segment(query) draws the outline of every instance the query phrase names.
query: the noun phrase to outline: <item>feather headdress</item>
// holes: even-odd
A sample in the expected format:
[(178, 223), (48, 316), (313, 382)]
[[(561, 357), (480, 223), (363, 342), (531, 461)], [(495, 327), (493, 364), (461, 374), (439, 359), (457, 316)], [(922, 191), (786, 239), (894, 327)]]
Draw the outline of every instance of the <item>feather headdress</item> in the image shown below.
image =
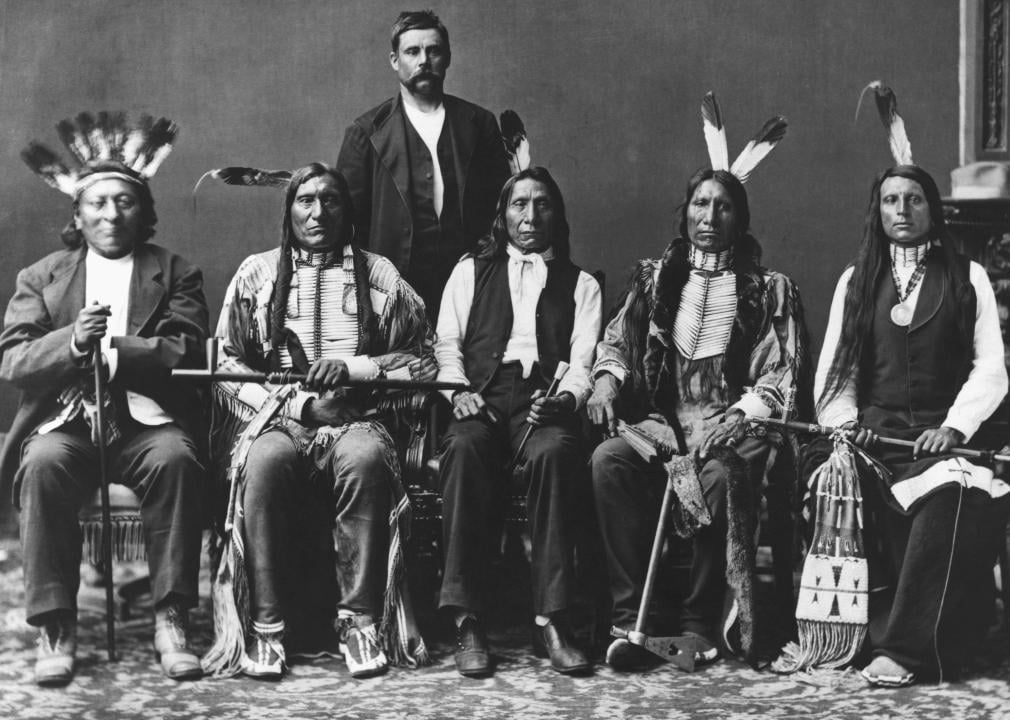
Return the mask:
[(781, 116), (774, 116), (768, 120), (754, 137), (750, 140), (731, 165), (729, 161), (728, 142), (720, 108), (713, 92), (709, 91), (704, 97), (701, 108), (704, 135), (712, 169), (727, 171), (734, 175), (741, 183), (745, 183), (755, 168), (785, 136), (788, 125), (787, 120)]
[(286, 188), (293, 173), (288, 170), (265, 170), (252, 167), (238, 166), (230, 166), (207, 171), (201, 176), (194, 187), (192, 192), (195, 194), (203, 180), (209, 177), (230, 185), (257, 187)]
[(868, 84), (861, 92), (856, 111), (857, 118), (865, 94), (869, 89), (874, 92), (878, 112), (887, 134), (891, 153), (897, 165), (914, 165), (910, 144), (903, 121), (897, 110), (897, 101), (893, 90), (878, 80)]
[(512, 174), (515, 175), (531, 166), (530, 147), (524, 124), (515, 111), (508, 109), (501, 113), (500, 120), (501, 133), (509, 161)]
[(179, 126), (167, 118), (155, 119), (147, 114), (142, 114), (133, 128), (128, 124), (126, 114), (121, 111), (101, 111), (95, 116), (88, 112), (81, 112), (74, 118), (61, 120), (56, 127), (59, 138), (76, 161), (77, 167), (68, 167), (53, 150), (34, 140), (20, 154), (26, 164), (48, 184), (66, 194), (75, 196), (79, 190), (78, 179), (86, 164), (101, 161), (119, 162), (145, 179), (152, 177), (172, 150)]

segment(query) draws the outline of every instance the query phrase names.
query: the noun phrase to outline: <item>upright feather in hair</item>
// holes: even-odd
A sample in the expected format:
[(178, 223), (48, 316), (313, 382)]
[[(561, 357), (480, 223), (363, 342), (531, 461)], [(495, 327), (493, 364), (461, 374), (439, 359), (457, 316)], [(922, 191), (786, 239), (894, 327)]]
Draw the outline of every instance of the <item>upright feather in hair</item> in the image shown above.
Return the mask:
[(97, 125), (99, 132), (100, 142), (104, 150), (102, 157), (115, 161), (122, 161), (122, 148), (127, 136), (125, 113), (121, 111), (99, 111), (97, 118)]
[(142, 148), (146, 146), (151, 129), (154, 123), (153, 117), (145, 113), (139, 117), (136, 125), (128, 134), (122, 148), (122, 162), (127, 166), (132, 168), (137, 160)]
[(155, 122), (148, 138), (147, 144), (141, 151), (140, 155), (144, 160), (138, 167), (136, 162), (133, 168), (146, 177), (151, 177), (156, 173), (162, 163), (174, 148), (173, 144), (179, 128), (174, 122), (162, 117)]
[(781, 116), (776, 116), (769, 119), (755, 136), (751, 139), (732, 164), (730, 171), (741, 183), (745, 183), (755, 168), (785, 136), (788, 125), (787, 120)]
[(887, 133), (890, 150), (896, 165), (914, 165), (910, 144), (903, 121), (897, 110), (897, 102), (896, 97), (892, 89), (877, 80), (868, 84), (861, 93), (856, 112), (857, 118), (863, 98), (868, 90), (873, 90), (879, 115)]
[(718, 103), (713, 92), (709, 91), (705, 96), (701, 106), (704, 136), (711, 164), (713, 170), (729, 170), (728, 147), (726, 133)]
[(75, 177), (53, 151), (41, 144), (33, 141), (21, 154), (22, 159), (33, 171), (40, 175), (47, 184), (68, 195), (73, 195), (75, 188)]
[(82, 113), (77, 117), (86, 116), (89, 122), (88, 126), (87, 136), (93, 152), (93, 160), (109, 160), (113, 159), (113, 149), (110, 144), (108, 135), (106, 131), (108, 123), (108, 112), (101, 111), (94, 117), (89, 113)]
[(90, 146), (79, 133), (76, 125), (72, 119), (64, 119), (59, 122), (56, 127), (61, 141), (76, 159), (80, 163), (84, 163), (91, 158)]
[(275, 187), (280, 188), (286, 187), (290, 180), (291, 172), (287, 170), (264, 170), (251, 167), (237, 166), (231, 166), (208, 171), (201, 176), (194, 187), (193, 191), (194, 195), (204, 179), (210, 177), (231, 185), (246, 186)]
[(509, 161), (512, 173), (514, 175), (530, 167), (531, 161), (529, 143), (524, 125), (518, 114), (510, 109), (501, 112), (500, 121), (501, 131), (506, 151), (509, 157)]
[(88, 155), (85, 161), (99, 159), (100, 155), (96, 144), (94, 135), (95, 129), (95, 118), (90, 112), (82, 111), (75, 117), (76, 133), (80, 139), (80, 144), (85, 147)]

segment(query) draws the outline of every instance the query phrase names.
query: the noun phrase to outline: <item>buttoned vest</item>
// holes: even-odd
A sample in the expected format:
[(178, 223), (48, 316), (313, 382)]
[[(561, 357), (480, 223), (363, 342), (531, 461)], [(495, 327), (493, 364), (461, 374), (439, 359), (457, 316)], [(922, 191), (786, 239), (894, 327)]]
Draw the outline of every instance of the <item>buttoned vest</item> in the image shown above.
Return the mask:
[(434, 164), (429, 150), (409, 119), (404, 114), (404, 121), (410, 171), (410, 204), (414, 238), (410, 264), (414, 268), (430, 267), (434, 260), (453, 265), (464, 252), (463, 230), (455, 165), (448, 114), (445, 120), (436, 148), (444, 186), (442, 212), (440, 217), (436, 213), (434, 204), (435, 172)]
[[(493, 377), (502, 360), (512, 329), (514, 320), (508, 274), (508, 258), (474, 259), (475, 276), (474, 295), (463, 343), (463, 362), (467, 378), (478, 392), (482, 391)], [(559, 362), (570, 360), (571, 335), (574, 328), (575, 304), (574, 294), (581, 270), (568, 260), (557, 259), (547, 262), (548, 272), (546, 284), (540, 295), (536, 312), (536, 332), (539, 357), (538, 367), (547, 383), (551, 380)]]
[(859, 407), (875, 406), (902, 417), (911, 425), (936, 425), (942, 422), (972, 367), (976, 302), (974, 289), (970, 282), (968, 259), (958, 255), (954, 267), (948, 270), (942, 253), (934, 249), (927, 261), (927, 267), (911, 324), (906, 327), (895, 325), (890, 318), (890, 310), (899, 300), (890, 274), (885, 274), (876, 290), (871, 332), (865, 341), (859, 379)]

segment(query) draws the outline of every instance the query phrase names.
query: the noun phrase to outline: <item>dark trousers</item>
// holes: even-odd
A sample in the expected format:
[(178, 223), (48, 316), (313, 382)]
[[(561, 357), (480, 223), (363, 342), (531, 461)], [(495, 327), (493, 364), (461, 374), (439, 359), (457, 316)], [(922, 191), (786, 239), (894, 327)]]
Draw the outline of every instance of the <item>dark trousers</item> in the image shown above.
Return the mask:
[(909, 517), (889, 508), (883, 514), (885, 549), (893, 574), (894, 595), (890, 607), (874, 608), (874, 604), (886, 604), (889, 595), (871, 594), (871, 614), (884, 620), (870, 625), (874, 654), (887, 656), (913, 672), (935, 673), (940, 667), (945, 674), (956, 673), (974, 643), (979, 640), (993, 603), (991, 574), (1007, 513), (1007, 499), (995, 500), (980, 490), (965, 490), (951, 484), (921, 501)]
[[(284, 621), (284, 589), (296, 580), (286, 572), (292, 567), (295, 554), (306, 549), (292, 546), (292, 535), (298, 535), (296, 507), (307, 498), (325, 497), (327, 519), (336, 519), (332, 537), (337, 552), (336, 573), (340, 591), (339, 608), (379, 618), (382, 613), (385, 583), (394, 470), (389, 461), (392, 451), (378, 431), (358, 426), (341, 435), (324, 455), (324, 468), (311, 468), (311, 461), (299, 453), (292, 439), (280, 431), (269, 431), (255, 440), (247, 457), (242, 504), (245, 525), (246, 565), (250, 583), (251, 619), (265, 625)], [(310, 476), (326, 486), (323, 492), (310, 486)]]
[[(664, 469), (648, 465), (626, 441), (618, 437), (607, 439), (596, 448), (591, 459), (593, 489), (598, 521), (603, 539), (613, 607), (612, 622), (619, 627), (632, 629), (637, 618), (667, 478)], [(695, 632), (715, 642), (726, 589), (727, 500), (726, 493), (729, 470), (723, 462), (712, 458), (703, 465), (698, 477), (712, 520), (709, 526), (701, 528), (693, 539), (693, 554), (687, 592), (680, 615), (682, 630)], [(767, 446), (761, 441), (749, 439), (739, 444), (736, 451), (748, 462), (752, 481), (759, 484), (764, 460), (767, 456)]]
[[(90, 441), (88, 428), (79, 420), (44, 435), (33, 435), (25, 442), (20, 466), (15, 474), (15, 493), (19, 500), (28, 623), (39, 624), (42, 614), (58, 609), (76, 612), (82, 550), (78, 513), (83, 503), (89, 501), (99, 486), (97, 450)], [(107, 465), (111, 480), (131, 487), (139, 498), (155, 605), (173, 595), (185, 607), (196, 606), (202, 529), (203, 470), (193, 441), (175, 424), (152, 427), (127, 424), (122, 438), (107, 450)]]
[[(440, 485), (443, 501), (444, 571), (439, 606), (453, 606), (480, 612), (483, 607), (483, 580), (490, 565), (503, 504), (507, 499), (511, 472), (506, 466), (526, 430), (531, 393), (546, 386), (536, 369), (526, 381), (518, 364), (502, 366), (482, 394), (496, 423), (483, 416), (451, 422), (442, 443), (440, 461)], [(584, 450), (576, 418), (572, 417), (562, 423), (535, 428), (526, 446), (520, 481), (525, 488), (531, 540), (531, 575), (534, 613), (545, 615), (571, 607), (575, 590), (573, 497), (578, 483), (584, 481), (586, 467)]]

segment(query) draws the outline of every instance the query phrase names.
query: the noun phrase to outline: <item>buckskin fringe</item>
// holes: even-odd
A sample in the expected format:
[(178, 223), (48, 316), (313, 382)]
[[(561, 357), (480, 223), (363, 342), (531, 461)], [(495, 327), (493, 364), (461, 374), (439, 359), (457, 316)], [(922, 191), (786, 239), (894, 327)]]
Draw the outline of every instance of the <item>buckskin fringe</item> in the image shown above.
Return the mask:
[[(126, 517), (111, 517), (113, 559), (120, 562), (129, 562), (147, 559), (147, 550), (142, 521), (138, 515)], [(83, 558), (92, 565), (100, 566), (102, 562), (102, 547), (103, 533), (101, 519), (81, 521), (80, 525), (83, 538)]]
[(811, 476), (811, 486), (816, 495), (815, 529), (811, 547), (805, 560), (796, 610), (799, 644), (789, 642), (772, 666), (775, 672), (788, 673), (816, 668), (839, 669), (853, 660), (865, 641), (868, 624), (868, 566), (862, 543), (862, 501), (858, 474), (851, 445), (841, 435), (834, 437), (834, 448), (830, 456)]
[(201, 665), (205, 673), (214, 677), (232, 677), (240, 673), (247, 631), (243, 618), (249, 617), (248, 579), (245, 574), (244, 557), (233, 539), (226, 547), (212, 585), (213, 618), (215, 634), (214, 643), (201, 660)]
[(273, 390), (261, 409), (238, 437), (234, 445), (228, 470), (229, 498), (223, 537), (224, 547), (220, 561), (212, 580), (212, 595), (215, 635), (213, 644), (200, 661), (205, 673), (214, 677), (232, 677), (240, 672), (249, 615), (249, 588), (244, 558), (242, 517), (237, 508), (239, 487), (246, 458), (253, 442), (282, 408), (295, 390), (295, 386), (280, 386)]
[[(756, 549), (755, 539), (757, 519), (757, 511), (746, 462), (731, 448), (717, 447), (710, 450), (709, 459), (721, 461), (729, 471), (727, 482), (727, 552), (726, 580), (733, 597), (732, 607), (723, 625), (723, 638), (729, 650), (739, 651), (752, 666), (756, 666), (756, 612), (755, 579)], [(739, 648), (735, 648), (729, 640), (730, 628), (739, 622)]]
[(380, 640), (390, 662), (396, 665), (414, 668), (429, 665), (431, 661), (426, 645), (416, 625), (408, 585), (403, 549), (409, 535), (410, 515), (410, 502), (403, 491), (390, 516), (390, 543), (387, 567), (387, 584), (384, 601), (383, 617), (379, 630)]
[(387, 579), (384, 597), (383, 614), (378, 631), (380, 642), (390, 662), (396, 665), (414, 668), (430, 664), (431, 660), (425, 643), (417, 627), (409, 594), (403, 548), (409, 536), (410, 518), (410, 502), (401, 485), (401, 470), (392, 438), (381, 424), (373, 422), (356, 422), (333, 428), (323, 428), (316, 434), (316, 443), (320, 452), (324, 452), (351, 429), (366, 428), (380, 435), (386, 462), (393, 472), (393, 481), (390, 488), (394, 505), (389, 518), (390, 539), (387, 560)]

